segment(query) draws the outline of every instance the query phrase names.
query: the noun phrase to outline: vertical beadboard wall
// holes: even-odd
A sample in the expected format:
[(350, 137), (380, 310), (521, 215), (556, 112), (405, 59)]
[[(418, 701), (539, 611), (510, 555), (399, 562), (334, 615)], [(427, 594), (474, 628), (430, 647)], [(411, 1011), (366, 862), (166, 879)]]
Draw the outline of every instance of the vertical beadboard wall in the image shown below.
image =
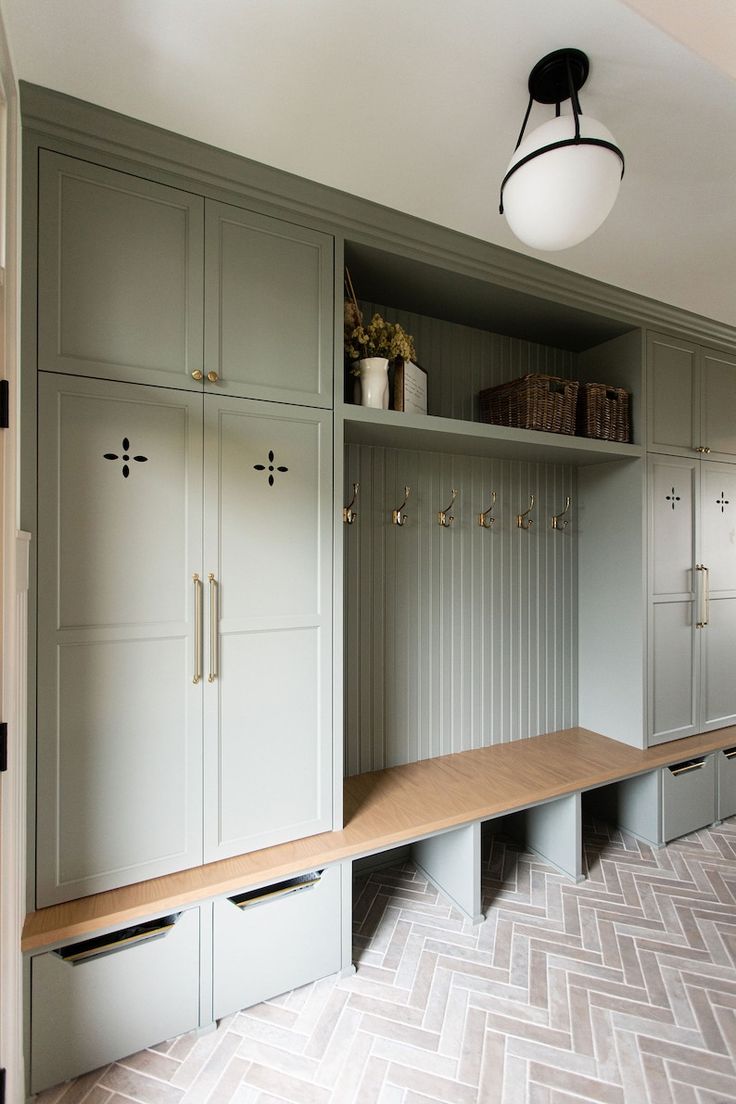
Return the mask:
[(571, 352), (472, 328), (367, 302), (360, 302), (366, 322), (376, 311), (389, 321), (398, 322), (414, 338), (418, 362), (428, 373), (428, 413), (444, 417), (473, 421), (480, 421), (478, 393), (483, 389), (531, 373), (543, 373), (568, 378), (575, 375), (576, 356)]
[[(567, 494), (575, 501), (576, 475), (574, 468), (354, 445), (347, 445), (345, 460), (346, 489), (359, 481), (358, 521), (345, 529), (345, 770), (349, 775), (573, 726), (577, 720), (577, 548), (574, 507), (570, 526), (562, 532), (551, 529), (551, 514), (562, 511)], [(477, 391), (533, 370), (564, 376), (574, 375), (574, 354), (370, 304), (362, 304), (367, 318), (375, 310), (400, 323), (416, 338), (418, 361), (430, 372), (430, 413), (478, 420)], [(459, 489), (451, 530), (439, 527), (436, 513), (449, 503), (452, 488)], [(391, 525), (391, 510), (402, 502), (405, 483), (411, 487), (406, 526)], [(478, 526), (478, 513), (489, 506), (492, 489), (497, 492), (496, 523), (489, 531)], [(516, 515), (528, 507), (530, 494), (535, 494), (534, 525), (526, 531), (516, 527)]]

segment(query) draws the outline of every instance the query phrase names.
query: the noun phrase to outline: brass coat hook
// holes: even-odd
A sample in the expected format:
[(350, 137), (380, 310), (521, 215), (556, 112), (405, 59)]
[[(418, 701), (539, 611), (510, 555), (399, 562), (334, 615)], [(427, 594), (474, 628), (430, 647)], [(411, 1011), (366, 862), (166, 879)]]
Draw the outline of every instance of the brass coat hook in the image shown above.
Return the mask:
[(496, 518), (491, 516), (496, 503), (496, 491), (491, 491), (491, 503), (489, 507), (478, 515), (478, 523), (482, 528), (489, 529), (492, 527), (495, 522)]
[(440, 526), (448, 528), (454, 523), (455, 518), (449, 514), (449, 510), (450, 510), (459, 493), (457, 489), (452, 489), (452, 496), (450, 502), (446, 508), (438, 512), (438, 522)]
[(351, 526), (357, 518), (358, 514), (353, 508), (357, 498), (360, 484), (356, 481), (353, 485), (353, 495), (348, 505), (343, 508), (343, 522)]
[(400, 527), (402, 527), (406, 522), (408, 515), (404, 510), (411, 493), (411, 488), (408, 486), (404, 486), (404, 500), (400, 506), (392, 511), (392, 523)]
[(569, 517), (564, 517), (569, 512), (571, 504), (570, 496), (566, 496), (564, 509), (558, 514), (552, 516), (551, 522), (551, 526), (553, 529), (561, 531), (565, 529), (569, 523)]
[(528, 517), (535, 505), (535, 497), (532, 493), (530, 496), (528, 509), (522, 513), (518, 514), (516, 520), (517, 527), (526, 530), (530, 529), (534, 523), (533, 519)]

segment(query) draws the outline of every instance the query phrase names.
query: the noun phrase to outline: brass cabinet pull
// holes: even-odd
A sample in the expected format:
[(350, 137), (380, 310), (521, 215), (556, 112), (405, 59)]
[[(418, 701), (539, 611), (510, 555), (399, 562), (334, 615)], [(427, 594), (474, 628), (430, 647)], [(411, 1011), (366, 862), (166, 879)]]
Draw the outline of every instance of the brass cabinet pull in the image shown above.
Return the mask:
[(690, 761), (674, 766), (670, 766), (668, 769), (673, 776), (676, 776), (701, 769), (705, 766), (705, 758), (698, 760)]
[(209, 371), (207, 374), (207, 379), (210, 383), (214, 383), (218, 382), (219, 377), (217, 371)]
[(219, 651), (218, 644), (219, 614), (219, 593), (217, 580), (212, 572), (208, 576), (210, 587), (210, 669), (208, 679), (211, 684), (218, 676)]
[(701, 454), (709, 454), (712, 452), (710, 447), (699, 446), (695, 448), (695, 451)]
[(736, 759), (736, 747), (728, 749), (724, 749), (723, 753), (726, 759), (731, 760)]
[(696, 564), (696, 570), (699, 574), (698, 578), (702, 581), (699, 587), (697, 599), (698, 605), (696, 628), (703, 628), (707, 626), (709, 622), (709, 569), (704, 565), (700, 564)]
[(202, 604), (203, 600), (202, 589), (202, 581), (196, 572), (192, 577), (194, 586), (194, 669), (193, 682), (196, 686), (202, 678)]
[(200, 370), (195, 370), (190, 374), (194, 380), (198, 382), (203, 380), (203, 372)]

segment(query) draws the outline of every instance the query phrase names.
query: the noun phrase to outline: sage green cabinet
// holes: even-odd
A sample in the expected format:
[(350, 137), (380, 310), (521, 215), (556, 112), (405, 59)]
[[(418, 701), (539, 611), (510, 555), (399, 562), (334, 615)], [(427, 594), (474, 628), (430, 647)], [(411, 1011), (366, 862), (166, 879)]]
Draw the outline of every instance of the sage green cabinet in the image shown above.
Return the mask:
[(649, 744), (657, 743), (736, 723), (736, 681), (733, 677), (733, 658), (736, 653), (736, 475), (736, 465), (672, 457), (649, 457), (650, 518), (649, 703)]
[(38, 315), (38, 365), (40, 369), (108, 379), (200, 390), (203, 364), (203, 237), (204, 203), (203, 198), (122, 172), (43, 150), (39, 162)]
[(331, 236), (295, 224), (230, 205), (206, 201), (205, 352), (206, 388), (223, 394), (322, 407), (332, 406), (334, 303), (334, 241)]
[(200, 934), (200, 908), (194, 908), (161, 920), (159, 937), (137, 943), (136, 929), (112, 932), (98, 956), (68, 958), (82, 948), (69, 947), (35, 956), (30, 963), (32, 1018), (30, 1057), (30, 1090), (33, 1094), (199, 1026)]
[(201, 863), (202, 691), (192, 682), (195, 659), (195, 596), (191, 575), (202, 570), (202, 395), (45, 373), (39, 378), (38, 604), (37, 908)]
[(38, 293), (39, 299), (38, 368), (50, 371), (327, 408), (332, 406), (334, 307), (334, 237), (305, 226), (211, 200), (126, 173), (48, 151), (41, 151), (39, 166)]
[(323, 831), (332, 827), (332, 418), (330, 413), (307, 408), (205, 396), (205, 569), (210, 589), (208, 632), (216, 634), (217, 650), (208, 645), (205, 665), (213, 681), (205, 685), (206, 804), (205, 862)]
[(677, 454), (695, 454), (713, 460), (732, 460), (736, 458), (736, 357), (675, 338), (649, 333), (647, 347), (648, 373), (648, 406), (649, 412), (648, 451)]
[(40, 377), (38, 645), (37, 907), (41, 907), (332, 828), (332, 415), (324, 411), (44, 373)]

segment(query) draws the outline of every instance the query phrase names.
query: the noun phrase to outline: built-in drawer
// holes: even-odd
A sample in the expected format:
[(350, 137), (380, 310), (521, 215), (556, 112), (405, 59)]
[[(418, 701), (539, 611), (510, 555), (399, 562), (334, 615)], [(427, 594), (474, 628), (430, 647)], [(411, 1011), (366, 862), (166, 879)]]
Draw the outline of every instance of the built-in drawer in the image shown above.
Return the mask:
[(662, 798), (663, 838), (665, 842), (687, 834), (712, 823), (716, 817), (715, 756), (711, 754), (676, 764), (662, 769)]
[(717, 815), (720, 820), (736, 815), (736, 746), (716, 753), (717, 769)]
[(341, 964), (341, 869), (339, 865), (214, 902), (214, 1017), (218, 1018), (338, 971)]
[(35, 1093), (171, 1037), (199, 1026), (199, 966), (200, 914), (197, 908), (131, 927), (34, 957), (31, 963), (31, 1093)]

